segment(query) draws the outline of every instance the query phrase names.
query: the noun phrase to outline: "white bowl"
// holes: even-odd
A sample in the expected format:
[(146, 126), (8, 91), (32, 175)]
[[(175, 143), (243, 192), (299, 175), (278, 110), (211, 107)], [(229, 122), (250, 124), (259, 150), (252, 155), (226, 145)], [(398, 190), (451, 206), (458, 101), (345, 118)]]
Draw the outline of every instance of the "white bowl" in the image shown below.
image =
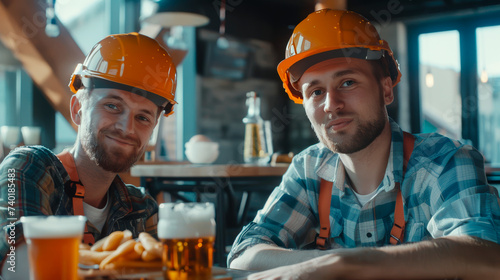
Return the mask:
[(185, 153), (189, 161), (193, 163), (208, 164), (213, 163), (217, 158), (219, 154), (219, 144), (216, 142), (190, 142), (185, 143)]

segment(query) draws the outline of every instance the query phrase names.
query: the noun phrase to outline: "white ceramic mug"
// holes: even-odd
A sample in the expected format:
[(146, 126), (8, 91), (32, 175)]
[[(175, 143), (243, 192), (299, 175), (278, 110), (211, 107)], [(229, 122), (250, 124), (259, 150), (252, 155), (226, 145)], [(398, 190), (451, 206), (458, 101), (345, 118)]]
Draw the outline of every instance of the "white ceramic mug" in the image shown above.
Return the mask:
[(24, 144), (27, 145), (40, 145), (41, 143), (41, 127), (29, 126), (23, 126), (22, 128), (21, 126), (21, 131), (23, 139)]

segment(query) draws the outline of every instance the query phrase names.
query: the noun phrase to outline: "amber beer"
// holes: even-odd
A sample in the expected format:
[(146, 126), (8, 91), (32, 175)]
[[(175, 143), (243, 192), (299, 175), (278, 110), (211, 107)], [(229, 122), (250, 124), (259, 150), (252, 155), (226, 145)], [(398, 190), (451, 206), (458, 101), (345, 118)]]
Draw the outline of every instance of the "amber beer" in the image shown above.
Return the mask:
[(164, 248), (163, 262), (164, 278), (171, 280), (199, 280), (212, 279), (213, 251), (213, 246), (215, 239), (214, 207), (212, 203), (164, 203), (160, 205), (158, 229), (158, 236), (163, 244)]
[(60, 279), (77, 280), (78, 258), (78, 250), (83, 234), (86, 218), (83, 216), (31, 216), (20, 218), (23, 225), (23, 231), (28, 247), (28, 255), (30, 267), (30, 280), (51, 280)]

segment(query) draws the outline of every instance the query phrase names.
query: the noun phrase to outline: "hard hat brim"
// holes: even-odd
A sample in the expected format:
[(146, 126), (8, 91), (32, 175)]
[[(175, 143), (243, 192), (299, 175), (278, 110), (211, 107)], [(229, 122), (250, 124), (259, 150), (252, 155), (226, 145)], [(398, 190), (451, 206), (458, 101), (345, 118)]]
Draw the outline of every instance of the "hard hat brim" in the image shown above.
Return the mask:
[(365, 48), (350, 48), (348, 49), (340, 49), (332, 50), (320, 53), (306, 57), (290, 66), (288, 70), (290, 77), (290, 82), (294, 83), (298, 81), (302, 75), (307, 69), (316, 64), (329, 59), (342, 57), (355, 58), (367, 60), (377, 60), (383, 57), (383, 51), (379, 50), (372, 50)]
[(94, 88), (109, 88), (127, 91), (138, 95), (144, 97), (149, 100), (153, 102), (156, 106), (164, 107), (166, 103), (170, 101), (163, 97), (153, 93), (137, 87), (133, 87), (128, 85), (115, 82), (107, 80), (100, 78), (92, 77), (91, 79)]
[(295, 103), (302, 104), (302, 94), (294, 88), (292, 84), (297, 81), (308, 68), (324, 60), (341, 57), (358, 58), (368, 60), (374, 60), (384, 58), (388, 60), (390, 75), (394, 86), (399, 83), (401, 76), (398, 63), (393, 56), (392, 51), (388, 46), (387, 42), (381, 40), (383, 43), (383, 47), (377, 46), (357, 46), (345, 48), (338, 48), (334, 49), (328, 48), (301, 53), (285, 59), (278, 64), (278, 73), (283, 83), (284, 88), (288, 95)]

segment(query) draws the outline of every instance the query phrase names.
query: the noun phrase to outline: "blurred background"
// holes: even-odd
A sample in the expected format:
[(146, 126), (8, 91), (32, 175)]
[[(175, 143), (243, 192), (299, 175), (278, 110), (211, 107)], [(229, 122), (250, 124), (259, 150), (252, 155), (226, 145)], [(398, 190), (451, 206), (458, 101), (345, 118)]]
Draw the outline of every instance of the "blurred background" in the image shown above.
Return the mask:
[[(42, 128), (39, 142), (57, 152), (74, 143), (76, 133), (69, 116), (69, 99), (71, 94), (66, 85), (76, 64), (82, 61), (94, 44), (109, 34), (137, 31), (157, 39), (179, 57), (176, 113), (161, 122), (153, 141), (156, 159), (168, 161), (185, 161), (184, 145), (194, 134), (203, 134), (220, 144), (220, 154), (216, 163), (242, 162), (244, 133), (243, 119), (246, 114), (245, 98), (248, 91), (255, 91), (261, 96), (261, 117), (271, 122), (274, 152), (297, 153), (317, 141), (301, 106), (288, 101), (276, 71), (277, 64), (283, 59), (285, 46), (294, 26), (319, 6), (353, 10), (373, 21), (384, 39), (388, 41), (401, 65), (402, 82), (395, 87), (397, 100), (389, 107), (390, 115), (406, 130), (416, 133), (438, 132), (471, 143), (483, 153), (488, 164), (496, 165), (500, 163), (500, 62), (500, 5), (498, 1), (478, 0), (387, 0), (314, 1), (262, 0), (56, 0), (0, 0), (0, 126), (33, 126)], [(6, 131), (2, 137), (4, 148), (21, 143), (23, 137), (7, 137)], [(184, 17), (179, 12), (197, 13), (197, 17)]]
[[(487, 0), (199, 0), (0, 0), (0, 160), (15, 146), (27, 144), (42, 144), (57, 153), (74, 145), (77, 127), (72, 123), (69, 112), (70, 91), (67, 85), (75, 66), (82, 62), (95, 43), (109, 34), (139, 32), (155, 39), (171, 52), (177, 66), (178, 80), (175, 113), (167, 118), (162, 118), (151, 138), (144, 161), (186, 163), (185, 145), (193, 136), (201, 134), (218, 143), (218, 156), (215, 163), (230, 167), (243, 161), (247, 92), (255, 91), (260, 98), (261, 117), (270, 125), (273, 152), (284, 155), (293, 155), (318, 141), (301, 106), (289, 101), (276, 71), (277, 64), (284, 58), (285, 46), (295, 26), (310, 13), (323, 7), (352, 10), (362, 14), (374, 23), (382, 38), (388, 41), (400, 65), (403, 80), (394, 88), (396, 100), (388, 108), (389, 114), (404, 130), (416, 133), (437, 132), (473, 145), (484, 155), (489, 183), (500, 188), (500, 31), (500, 2)], [(264, 188), (258, 174), (251, 187), (256, 189), (251, 202), (248, 194), (255, 190), (250, 187), (234, 194), (230, 180), (224, 177), (227, 209), (227, 237), (218, 245), (227, 247), (225, 252), (219, 248), (218, 254), (226, 253), (235, 236), (263, 205), (269, 193), (279, 183), (266, 181), (270, 188)], [(145, 182), (127, 172), (121, 175), (124, 181), (138, 186)], [(233, 218), (237, 204), (239, 208), (237, 222)], [(276, 171), (278, 182), (285, 169)], [(219, 263), (224, 264), (224, 255), (218, 258)], [(199, 200), (197, 192), (188, 194)]]

